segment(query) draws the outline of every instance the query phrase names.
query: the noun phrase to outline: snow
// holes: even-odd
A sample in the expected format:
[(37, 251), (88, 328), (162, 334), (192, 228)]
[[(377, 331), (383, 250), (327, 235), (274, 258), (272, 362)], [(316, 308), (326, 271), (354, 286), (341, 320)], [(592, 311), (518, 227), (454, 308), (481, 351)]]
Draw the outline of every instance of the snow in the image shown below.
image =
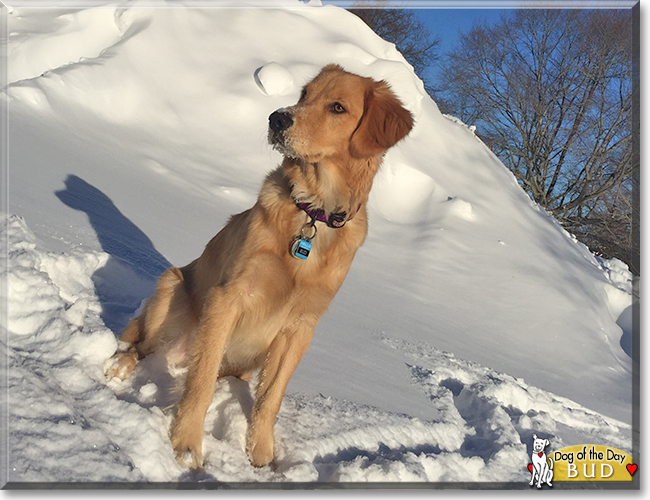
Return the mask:
[(256, 80), (261, 90), (267, 95), (283, 95), (291, 91), (294, 81), (292, 75), (286, 68), (279, 64), (274, 62), (272, 62), (260, 68), (255, 74)]
[[(9, 208), (2, 234), (7, 257), (2, 270), (7, 315), (3, 322), (8, 368), (9, 482), (145, 481), (304, 482), (525, 482), (533, 433), (549, 438), (554, 449), (585, 442), (632, 451), (632, 277), (624, 263), (597, 258), (524, 194), (513, 176), (463, 122), (441, 114), (395, 46), (376, 37), (359, 19), (337, 7), (286, 1), (269, 8), (151, 8), (151, 4), (71, 9), (14, 7), (8, 14), (8, 85), (3, 96), (9, 109)], [(150, 355), (125, 382), (104, 380), (103, 365), (119, 346), (116, 337), (153, 288), (163, 269), (192, 261), (231, 215), (251, 207), (265, 175), (281, 158), (266, 143), (267, 116), (275, 109), (295, 103), (302, 85), (331, 61), (364, 76), (387, 80), (418, 121), (410, 136), (387, 154), (370, 196), (370, 233), (337, 297), (317, 328), (312, 346), (291, 381), (276, 423), (276, 462), (258, 470), (249, 465), (243, 446), (254, 381), (219, 380), (205, 424), (204, 471), (194, 474), (176, 464), (167, 433), (183, 374), (168, 370), (164, 359)]]

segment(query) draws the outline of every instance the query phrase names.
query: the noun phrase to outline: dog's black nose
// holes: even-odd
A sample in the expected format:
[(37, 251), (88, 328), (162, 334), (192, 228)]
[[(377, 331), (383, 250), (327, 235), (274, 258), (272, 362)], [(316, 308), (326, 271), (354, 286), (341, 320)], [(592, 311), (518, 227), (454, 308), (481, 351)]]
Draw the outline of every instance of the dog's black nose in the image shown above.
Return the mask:
[(293, 125), (293, 120), (291, 116), (288, 112), (284, 111), (274, 111), (269, 117), (269, 125), (272, 131), (278, 133), (283, 131), (287, 129)]

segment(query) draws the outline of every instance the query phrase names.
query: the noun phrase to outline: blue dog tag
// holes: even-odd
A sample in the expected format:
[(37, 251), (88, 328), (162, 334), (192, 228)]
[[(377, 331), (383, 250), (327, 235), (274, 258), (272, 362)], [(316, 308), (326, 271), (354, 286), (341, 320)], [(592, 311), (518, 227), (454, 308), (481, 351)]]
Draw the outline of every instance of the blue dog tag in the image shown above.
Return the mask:
[(307, 259), (311, 250), (312, 246), (311, 242), (309, 240), (302, 238), (297, 238), (292, 245), (291, 253), (294, 257), (302, 259)]

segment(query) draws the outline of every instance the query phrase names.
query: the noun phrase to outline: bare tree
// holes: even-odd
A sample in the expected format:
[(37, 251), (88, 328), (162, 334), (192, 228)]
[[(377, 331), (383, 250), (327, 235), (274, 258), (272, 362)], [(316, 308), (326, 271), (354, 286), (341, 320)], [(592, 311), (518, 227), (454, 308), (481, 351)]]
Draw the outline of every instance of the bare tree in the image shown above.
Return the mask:
[(383, 39), (395, 44), (400, 52), (413, 67), (416, 73), (423, 81), (427, 90), (431, 95), (433, 87), (427, 76), (426, 71), (438, 57), (438, 46), (441, 38), (432, 35), (423, 23), (419, 21), (412, 10), (400, 8), (386, 0), (360, 0), (353, 3), (349, 10), (359, 17)]
[[(478, 25), (461, 37), (459, 47), (451, 53), (443, 67), (445, 105), (465, 121), (477, 125), (477, 132), (510, 169), (533, 199), (552, 213), (583, 240), (594, 239), (592, 232), (617, 233), (616, 241), (620, 243), (630, 235), (631, 202), (631, 176), (634, 166), (632, 131), (632, 17), (630, 11), (519, 10), (492, 26)], [(625, 227), (628, 236), (622, 237)]]
[[(628, 257), (634, 246), (632, 231), (634, 220), (634, 209), (632, 201), (634, 197), (632, 183), (623, 183), (616, 188), (600, 197), (597, 202), (601, 205), (600, 210), (592, 210), (588, 215), (570, 217), (564, 221), (565, 227), (571, 232), (580, 237), (581, 241), (588, 245), (592, 251), (605, 256), (616, 256), (632, 264)], [(630, 270), (637, 271), (632, 265)]]

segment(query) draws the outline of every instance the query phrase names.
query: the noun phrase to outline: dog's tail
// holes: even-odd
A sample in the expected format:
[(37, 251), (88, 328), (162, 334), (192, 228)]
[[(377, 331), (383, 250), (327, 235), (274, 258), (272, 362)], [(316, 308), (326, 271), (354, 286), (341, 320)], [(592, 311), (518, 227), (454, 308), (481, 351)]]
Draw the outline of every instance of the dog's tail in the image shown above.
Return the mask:
[(547, 456), (547, 460), (549, 465), (549, 470), (552, 471), (553, 471), (553, 467), (554, 463), (552, 458), (548, 457)]

